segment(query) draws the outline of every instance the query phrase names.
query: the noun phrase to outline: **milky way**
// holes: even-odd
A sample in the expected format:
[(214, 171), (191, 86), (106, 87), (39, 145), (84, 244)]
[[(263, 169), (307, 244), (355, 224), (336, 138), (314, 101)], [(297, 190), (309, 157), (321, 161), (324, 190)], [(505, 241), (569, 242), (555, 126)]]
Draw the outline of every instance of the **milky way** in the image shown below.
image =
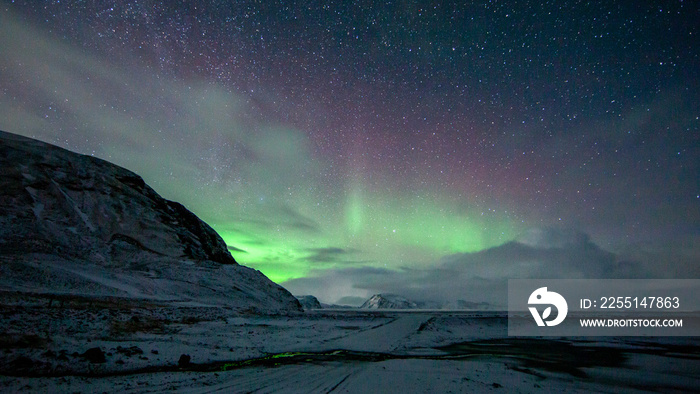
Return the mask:
[[(531, 228), (573, 229), (590, 235), (595, 244), (615, 252), (673, 247), (694, 258), (700, 255), (700, 27), (700, 6), (695, 2), (485, 2), (466, 6), (460, 2), (381, 1), (295, 2), (217, 1), (167, 2), (145, 1), (1, 1), (0, 6), (0, 128), (109, 160), (137, 172), (165, 198), (180, 201), (210, 224), (223, 236), (238, 261), (257, 268), (278, 282), (334, 269), (427, 269), (445, 256), (486, 250), (519, 238)], [(673, 253), (666, 253), (667, 264), (673, 264)]]

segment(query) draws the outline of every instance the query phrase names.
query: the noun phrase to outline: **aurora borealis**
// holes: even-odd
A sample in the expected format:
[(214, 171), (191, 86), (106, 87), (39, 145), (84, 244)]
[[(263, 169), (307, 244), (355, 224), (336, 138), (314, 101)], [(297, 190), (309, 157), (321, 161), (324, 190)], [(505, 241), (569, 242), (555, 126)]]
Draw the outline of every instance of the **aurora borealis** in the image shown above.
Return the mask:
[[(353, 2), (163, 1), (1, 1), (0, 10), (0, 128), (114, 162), (138, 173), (165, 198), (181, 202), (220, 233), (239, 262), (260, 270), (275, 281), (345, 278), (391, 272), (421, 272), (420, 278), (432, 277), (429, 270), (449, 265), (454, 256), (488, 255), (488, 251), (543, 228), (586, 233), (594, 244), (624, 260), (646, 259), (662, 266), (667, 276), (697, 277), (700, 244), (700, 4), (686, 1), (636, 2), (485, 2), (357, 1)], [(364, 293), (339, 283), (335, 299)], [(488, 266), (479, 267), (480, 276), (487, 276)]]

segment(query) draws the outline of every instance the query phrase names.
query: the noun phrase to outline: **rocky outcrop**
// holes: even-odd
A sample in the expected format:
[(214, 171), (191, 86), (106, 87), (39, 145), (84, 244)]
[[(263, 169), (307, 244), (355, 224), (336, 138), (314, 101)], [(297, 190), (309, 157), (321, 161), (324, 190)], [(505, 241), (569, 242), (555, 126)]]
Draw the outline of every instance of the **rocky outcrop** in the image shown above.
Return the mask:
[(36, 253), (48, 253), (68, 258), (108, 258), (119, 260), (125, 254), (144, 253), (170, 257), (212, 261), (222, 264), (236, 264), (220, 236), (181, 204), (163, 199), (135, 173), (94, 157), (81, 155), (41, 142), (2, 132), (0, 136), (0, 163), (4, 173), (0, 180), (0, 255), (24, 254), (28, 251)]
[(135, 173), (98, 158), (77, 154), (49, 144), (0, 131), (0, 165), (2, 172), (0, 179), (0, 289), (40, 292), (53, 292), (86, 295), (109, 295), (222, 303), (263, 310), (300, 310), (300, 305), (293, 296), (257, 271), (238, 265), (221, 237), (209, 226), (182, 205), (162, 198)]
[(315, 296), (311, 295), (304, 295), (300, 296), (296, 296), (296, 297), (299, 301), (304, 309), (305, 310), (318, 309), (322, 309), (323, 307), (319, 301)]

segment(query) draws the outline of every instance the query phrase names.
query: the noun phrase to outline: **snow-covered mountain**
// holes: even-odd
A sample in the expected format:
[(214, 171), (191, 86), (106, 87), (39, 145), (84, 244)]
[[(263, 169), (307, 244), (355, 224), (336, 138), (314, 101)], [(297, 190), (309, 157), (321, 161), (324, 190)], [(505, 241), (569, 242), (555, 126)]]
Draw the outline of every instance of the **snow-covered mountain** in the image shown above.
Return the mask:
[(417, 309), (421, 307), (418, 304), (401, 296), (393, 294), (375, 294), (361, 305), (359, 309)]
[(485, 302), (473, 302), (461, 300), (451, 301), (432, 301), (410, 300), (402, 296), (394, 294), (381, 294), (375, 294), (358, 308), (363, 309), (418, 309), (441, 310), (492, 310), (494, 306)]
[(238, 309), (249, 309), (267, 312), (300, 310), (301, 306), (291, 294), (255, 270), (238, 265), (227, 249), (225, 242), (214, 230), (179, 203), (163, 199), (136, 174), (103, 160), (79, 154), (42, 142), (0, 131), (0, 271), (0, 290), (7, 290), (40, 293), (65, 293), (88, 296), (114, 296), (225, 305)]

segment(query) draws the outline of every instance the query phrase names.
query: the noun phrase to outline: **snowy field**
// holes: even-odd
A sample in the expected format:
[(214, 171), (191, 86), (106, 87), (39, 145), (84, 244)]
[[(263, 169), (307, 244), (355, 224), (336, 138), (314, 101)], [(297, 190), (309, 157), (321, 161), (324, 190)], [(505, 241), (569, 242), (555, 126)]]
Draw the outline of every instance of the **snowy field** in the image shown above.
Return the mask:
[(691, 392), (700, 389), (700, 341), (694, 338), (606, 337), (574, 338), (508, 338), (506, 314), (469, 312), (320, 310), (300, 314), (268, 316), (235, 313), (225, 308), (164, 304), (146, 304), (131, 300), (33, 299), (22, 298), (0, 307), (0, 392), (114, 392), (131, 393), (154, 392), (335, 392), (339, 393), (480, 392)]

